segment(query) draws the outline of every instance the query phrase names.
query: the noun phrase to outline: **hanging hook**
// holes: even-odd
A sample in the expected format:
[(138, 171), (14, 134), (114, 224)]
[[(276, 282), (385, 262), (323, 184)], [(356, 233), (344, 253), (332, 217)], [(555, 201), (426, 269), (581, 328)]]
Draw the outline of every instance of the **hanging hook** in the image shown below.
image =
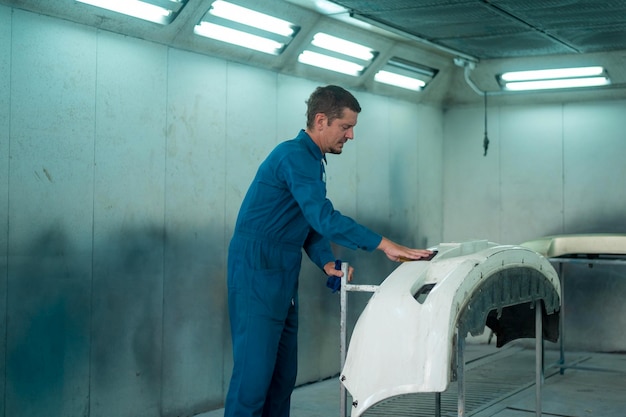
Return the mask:
[(483, 92), (484, 98), (484, 137), (483, 141), (484, 155), (482, 156), (486, 156), (487, 154), (489, 143), (488, 135), (487, 130), (487, 92)]

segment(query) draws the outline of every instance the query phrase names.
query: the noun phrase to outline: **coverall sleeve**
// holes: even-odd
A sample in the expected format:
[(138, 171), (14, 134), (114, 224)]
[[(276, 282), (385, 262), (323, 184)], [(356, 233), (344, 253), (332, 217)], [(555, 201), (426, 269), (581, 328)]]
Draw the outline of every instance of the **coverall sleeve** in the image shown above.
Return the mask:
[(321, 161), (312, 159), (284, 157), (281, 161), (280, 171), (284, 177), (283, 178), (302, 211), (307, 221), (315, 231), (331, 241), (351, 249), (362, 249), (368, 251), (374, 251), (382, 240), (382, 236), (335, 210), (331, 202), (326, 196), (326, 186), (321, 177)]
[(335, 260), (334, 255), (330, 246), (330, 241), (317, 232), (313, 229), (311, 229), (306, 239), (304, 246), (305, 251), (310, 259), (321, 269), (323, 270), (324, 265)]

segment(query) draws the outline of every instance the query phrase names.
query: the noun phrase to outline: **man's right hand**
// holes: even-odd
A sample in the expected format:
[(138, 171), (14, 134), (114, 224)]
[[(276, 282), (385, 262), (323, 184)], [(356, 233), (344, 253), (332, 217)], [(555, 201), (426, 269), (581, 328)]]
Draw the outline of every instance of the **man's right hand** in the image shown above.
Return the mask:
[(433, 253), (432, 251), (424, 249), (413, 249), (396, 243), (384, 237), (383, 237), (377, 249), (383, 251), (388, 258), (389, 259), (396, 262), (400, 262), (414, 260), (418, 260), (422, 258), (426, 258)]

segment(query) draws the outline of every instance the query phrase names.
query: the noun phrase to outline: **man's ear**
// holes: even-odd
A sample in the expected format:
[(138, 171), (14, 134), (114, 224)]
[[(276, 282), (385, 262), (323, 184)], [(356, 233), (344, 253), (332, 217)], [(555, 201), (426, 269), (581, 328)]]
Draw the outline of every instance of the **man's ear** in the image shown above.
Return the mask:
[(317, 113), (315, 116), (315, 126), (317, 130), (322, 130), (327, 124), (328, 119), (325, 113)]

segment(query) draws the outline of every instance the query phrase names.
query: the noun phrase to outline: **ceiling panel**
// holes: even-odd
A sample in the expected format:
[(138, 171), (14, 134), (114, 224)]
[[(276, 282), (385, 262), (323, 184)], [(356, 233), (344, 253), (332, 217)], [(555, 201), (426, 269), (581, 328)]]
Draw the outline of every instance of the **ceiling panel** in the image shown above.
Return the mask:
[(438, 1), (430, 0), (331, 0), (336, 4), (349, 9), (354, 16), (366, 18), (368, 22), (397, 30), (480, 59), (489, 59), (571, 53), (607, 52), (617, 50), (626, 50), (626, 1), (572, 0), (457, 0)]

